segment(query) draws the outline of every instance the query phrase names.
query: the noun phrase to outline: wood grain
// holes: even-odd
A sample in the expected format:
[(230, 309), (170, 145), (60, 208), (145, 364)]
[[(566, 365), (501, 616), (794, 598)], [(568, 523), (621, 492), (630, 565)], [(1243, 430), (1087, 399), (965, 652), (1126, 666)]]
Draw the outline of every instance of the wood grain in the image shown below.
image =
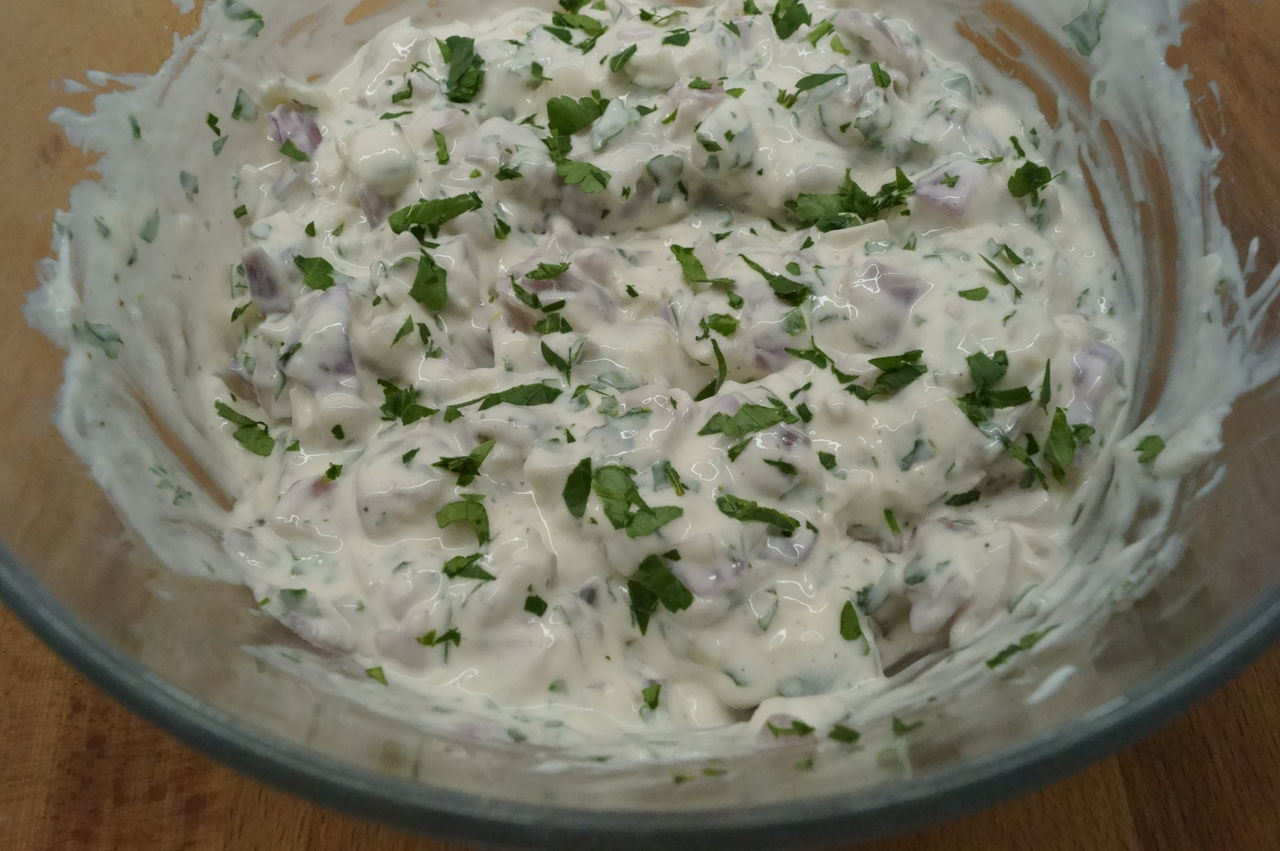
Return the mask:
[[(448, 851), (462, 847), (415, 837), (324, 809), (245, 777), (203, 756), (131, 714), (77, 675), (7, 612), (0, 612), (0, 825), (0, 849), (284, 849), (406, 849)], [(1073, 777), (1018, 800), (919, 833), (866, 846), (874, 851), (997, 851), (1001, 849), (1122, 849), (1133, 851), (1222, 848), (1234, 851), (1274, 851), (1280, 835), (1280, 647), (1224, 689), (1161, 732)]]

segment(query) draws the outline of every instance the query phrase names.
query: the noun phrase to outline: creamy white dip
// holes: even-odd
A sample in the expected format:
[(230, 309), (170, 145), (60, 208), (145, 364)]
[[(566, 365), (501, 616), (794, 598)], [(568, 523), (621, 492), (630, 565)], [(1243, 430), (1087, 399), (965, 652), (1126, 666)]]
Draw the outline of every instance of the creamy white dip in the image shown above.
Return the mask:
[[(257, 604), (316, 646), (352, 659), (371, 685), (469, 709), (515, 739), (565, 743), (738, 725), (745, 734), (850, 737), (859, 709), (916, 662), (998, 637), (969, 668), (993, 675), (1063, 634), (1061, 613), (1035, 593), (1069, 569), (1078, 518), (1121, 469), (1139, 491), (1180, 472), (1214, 447), (1217, 411), (1162, 462), (1167, 429), (1124, 430), (1142, 319), (1081, 174), (1079, 141), (1047, 124), (1027, 90), (920, 35), (940, 29), (919, 7), (732, 0), (704, 7), (647, 10), (628, 1), (402, 20), (317, 51), (305, 18), (272, 35), (287, 2), (211, 4), (203, 31), (156, 80), (106, 99), (92, 123), (64, 117), (82, 142), (109, 150), (103, 184), (81, 186), (59, 228), (65, 254), (31, 313), (72, 351), (62, 426), (119, 502), (125, 512), (167, 562), (248, 585)], [(158, 441), (138, 440), (141, 415), (158, 420), (217, 486), (202, 489)], [(1097, 36), (1077, 18), (1069, 35), (1091, 51)]]

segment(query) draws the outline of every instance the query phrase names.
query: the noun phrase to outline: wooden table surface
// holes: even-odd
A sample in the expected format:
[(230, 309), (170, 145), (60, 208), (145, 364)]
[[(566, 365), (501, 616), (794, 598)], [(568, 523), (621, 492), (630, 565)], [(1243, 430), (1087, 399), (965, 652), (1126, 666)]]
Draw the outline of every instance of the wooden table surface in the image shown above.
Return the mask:
[[(11, 613), (0, 613), (0, 849), (314, 849), (413, 849), (441, 851), (457, 847), (404, 835), (391, 829), (326, 810), (237, 773), (205, 757), (125, 710), (82, 678), (44, 646)], [(995, 808), (909, 836), (869, 845), (873, 851), (1052, 849), (1188, 849), (1275, 850), (1280, 843), (1280, 648), (1275, 649), (1231, 684), (1161, 732), (1071, 778)]]
[[(327, 811), (238, 774), (206, 758), (119, 707), (52, 654), (7, 612), (0, 611), (0, 849), (129, 848), (335, 849), (394, 848), (443, 849), (447, 846)], [(873, 846), (880, 851), (929, 848), (964, 849), (1274, 849), (1280, 848), (1280, 652), (1278, 648), (1216, 696), (1148, 739), (1064, 782), (962, 820)], [(0, 163), (0, 183), (13, 192), (26, 185), (35, 196), (65, 197), (75, 154), (43, 119), (53, 102), (66, 98), (49, 90), (48, 80), (81, 75), (88, 61), (108, 56), (110, 70), (152, 70), (169, 53), (167, 39), (132, 37), (138, 29), (178, 23), (171, 4), (157, 0), (118, 0), (105, 4), (65, 4), (80, 11), (49, 28), (51, 0), (6, 0), (6, 26), (0, 29), (0, 57), (5, 57), (3, 108), (10, 127), (38, 128), (27, 134), (9, 134)], [(1251, 12), (1229, 16), (1203, 15), (1195, 29), (1224, 64), (1254, 18), (1280, 14), (1280, 4), (1222, 4)], [(47, 210), (40, 221), (5, 215), (2, 222), (11, 248), (38, 258), (47, 244)], [(1270, 133), (1266, 109), (1249, 107), (1238, 113), (1237, 133)], [(1272, 45), (1256, 60), (1257, 69), (1280, 67)], [(1255, 201), (1272, 209), (1276, 196), (1260, 180)], [(1268, 73), (1252, 81), (1268, 91), (1273, 83)], [(1236, 195), (1248, 199), (1250, 186)]]

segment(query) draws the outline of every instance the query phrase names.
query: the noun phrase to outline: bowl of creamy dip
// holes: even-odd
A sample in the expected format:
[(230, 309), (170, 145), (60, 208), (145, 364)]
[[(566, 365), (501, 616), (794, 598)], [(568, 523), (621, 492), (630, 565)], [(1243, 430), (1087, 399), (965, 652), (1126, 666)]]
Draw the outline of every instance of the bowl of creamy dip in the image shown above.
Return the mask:
[(657, 8), (622, 0), (501, 5), (215, 0), (187, 21), (157, 1), (154, 38), (170, 18), (189, 31), (153, 76), (88, 73), (52, 115), (73, 147), (98, 155), (93, 180), (45, 187), (54, 247), (13, 326), (29, 345), (10, 378), (17, 398), (44, 394), (15, 420), (9, 476), (0, 593), (46, 640), (131, 707), (231, 763), (330, 805), (435, 834), (519, 842), (791, 842), (873, 835), (975, 807), (1048, 780), (1138, 734), (1240, 668), (1277, 632), (1280, 578), (1272, 564), (1270, 425), (1275, 411), (1275, 254), (1260, 119), (1225, 91), (1241, 69), (1195, 39), (1210, 5), (753, 1)]

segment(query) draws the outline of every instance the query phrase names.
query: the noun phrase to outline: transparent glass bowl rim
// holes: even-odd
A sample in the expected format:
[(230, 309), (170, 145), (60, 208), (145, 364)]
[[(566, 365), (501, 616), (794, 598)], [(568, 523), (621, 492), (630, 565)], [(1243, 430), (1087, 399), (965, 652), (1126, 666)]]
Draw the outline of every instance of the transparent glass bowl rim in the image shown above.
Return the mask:
[(67, 610), (12, 553), (0, 542), (0, 599), (60, 656), (121, 704), (198, 750), (246, 774), (330, 808), (432, 836), (515, 845), (545, 845), (590, 840), (614, 847), (653, 847), (655, 842), (678, 842), (685, 847), (739, 847), (748, 836), (752, 847), (810, 844), (839, 838), (862, 839), (898, 832), (964, 814), (1050, 783), (1148, 734), (1235, 676), (1280, 638), (1280, 587), (1272, 588), (1243, 613), (1183, 657), (1113, 701), (1012, 746), (909, 780), (895, 782), (850, 794), (739, 808), (666, 812), (589, 809), (498, 801), (370, 772), (257, 729), (178, 690), (129, 657), (102, 642)]

